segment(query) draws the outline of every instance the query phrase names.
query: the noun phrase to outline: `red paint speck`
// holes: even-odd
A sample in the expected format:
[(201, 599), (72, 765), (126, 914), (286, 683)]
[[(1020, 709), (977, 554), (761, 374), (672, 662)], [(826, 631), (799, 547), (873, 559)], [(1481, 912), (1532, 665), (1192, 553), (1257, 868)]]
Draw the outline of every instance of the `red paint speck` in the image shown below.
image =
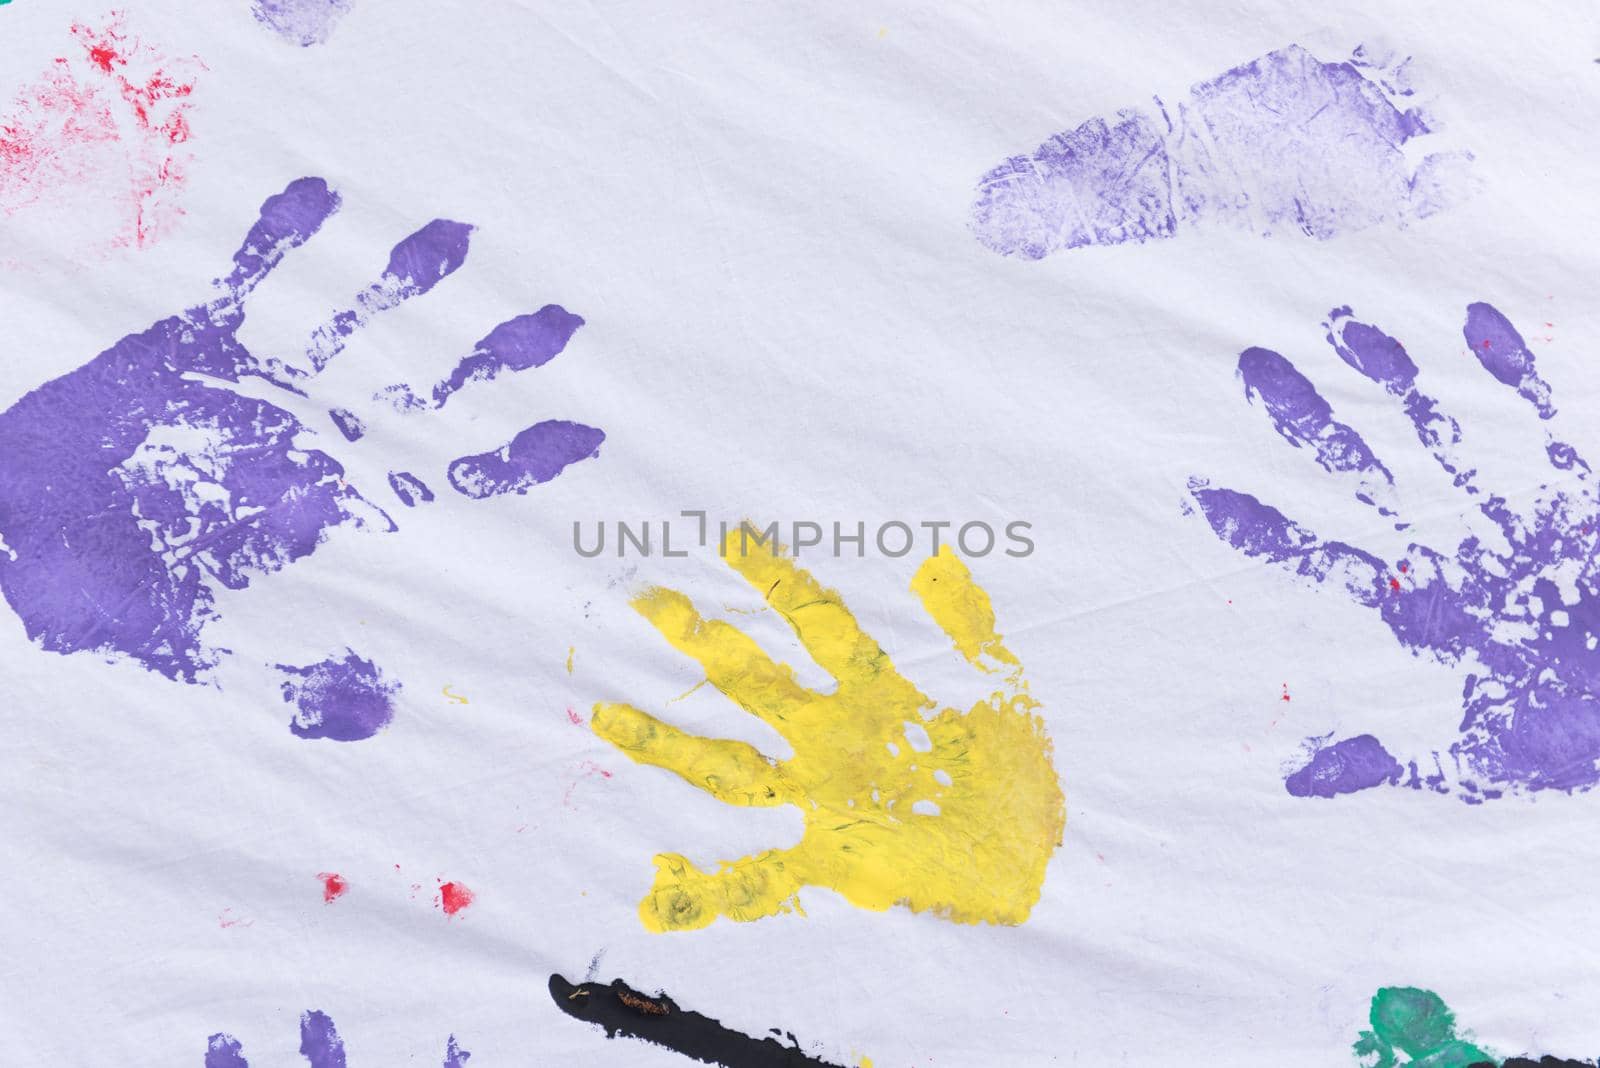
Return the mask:
[(1390, 586), (1391, 590), (1397, 593), (1400, 591), (1401, 587), (1399, 580), (1392, 577), (1390, 580)]
[(566, 711), (567, 716), (572, 724), (582, 726), (584, 721), (581, 718), (570, 706)]
[(446, 915), (453, 916), (470, 906), (474, 900), (474, 893), (464, 885), (456, 882), (447, 882), (440, 885), (436, 902)]
[(1281, 697), (1281, 701), (1285, 702), (1289, 702), (1291, 699), (1286, 682), (1283, 685), (1283, 691)]
[(323, 899), (326, 904), (330, 904), (348, 891), (348, 883), (339, 873), (321, 872), (317, 876), (323, 883)]

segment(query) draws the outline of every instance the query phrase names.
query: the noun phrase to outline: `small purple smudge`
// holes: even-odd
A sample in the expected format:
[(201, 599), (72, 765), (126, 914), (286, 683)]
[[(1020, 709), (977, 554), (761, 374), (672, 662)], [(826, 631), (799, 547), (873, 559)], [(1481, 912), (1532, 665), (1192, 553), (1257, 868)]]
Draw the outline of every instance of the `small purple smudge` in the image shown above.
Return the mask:
[(388, 473), (388, 481), (392, 490), (406, 507), (415, 507), (419, 500), (424, 503), (431, 502), (435, 499), (434, 492), (420, 479), (406, 470)]
[[(1415, 385), (1420, 372), (1399, 341), (1340, 307), (1332, 314), (1327, 338), (1343, 361), (1392, 397), (1412, 421), (1420, 444), (1463, 492), (1468, 505), (1494, 524), (1505, 544), (1501, 546), (1469, 534), (1450, 555), (1413, 542), (1393, 566), (1353, 546), (1322, 539), (1253, 496), (1192, 479), (1190, 493), (1216, 535), (1246, 555), (1285, 567), (1319, 587), (1333, 584), (1358, 603), (1374, 608), (1399, 643), (1414, 654), (1467, 669), (1458, 739), (1431, 757), (1438, 773), (1422, 779), (1413, 760), (1409, 786), (1447, 792), (1451, 780), (1462, 799), (1475, 804), (1512, 790), (1586, 790), (1600, 783), (1600, 553), (1600, 500), (1588, 465), (1571, 445), (1546, 437), (1546, 452), (1553, 471), (1520, 512), (1477, 485), (1477, 473), (1460, 458), (1461, 426)], [(1487, 373), (1527, 401), (1542, 421), (1554, 415), (1549, 386), (1538, 376), (1533, 355), (1505, 316), (1485, 303), (1469, 305), (1463, 335)], [(1395, 780), (1396, 761), (1368, 734), (1320, 750), (1288, 780), (1290, 793), (1325, 797)]]
[(331, 657), (321, 662), (303, 667), (276, 665), (277, 669), (288, 677), (281, 685), (283, 701), (296, 705), (298, 711), (290, 724), (291, 731), (300, 738), (354, 741), (370, 738), (391, 721), (394, 713), (393, 698), (400, 688), (399, 682), (387, 681), (374, 663), (347, 650), (343, 659)]
[(1317, 750), (1309, 763), (1285, 779), (1286, 790), (1293, 796), (1330, 798), (1339, 794), (1350, 793), (1387, 783), (1392, 785), (1399, 782), (1404, 768), (1383, 747), (1373, 735), (1362, 734)]
[(360, 439), (366, 432), (365, 424), (358, 417), (348, 410), (343, 408), (332, 408), (328, 413), (337, 428), (347, 441), (354, 442)]
[(1321, 240), (1384, 223), (1400, 227), (1441, 210), (1469, 156), (1428, 156), (1414, 172), (1401, 146), (1430, 130), (1414, 109), (1398, 110), (1387, 87), (1371, 80), (1354, 62), (1325, 63), (1295, 44), (1194, 85), (1174, 120), (1162, 106), (1159, 117), (1133, 108), (1119, 111), (1112, 122), (1098, 117), (1051, 138), (1030, 155), (1015, 156), (983, 176), (971, 214), (971, 229), (980, 242), (997, 253), (1036, 260), (1065, 249), (1163, 239), (1202, 223), (1227, 223), (1268, 236), (1287, 229)]
[(241, 1044), (231, 1036), (224, 1033), (220, 1033), (209, 1036), (206, 1055), (203, 1068), (249, 1068), (248, 1062), (243, 1055)]
[(466, 1064), (471, 1058), (473, 1054), (459, 1046), (454, 1035), (448, 1037), (446, 1054), (441, 1068), (465, 1068)]
[(606, 436), (600, 429), (572, 422), (551, 420), (536, 424), (519, 433), (506, 445), (495, 451), (461, 457), (450, 463), (448, 475), (451, 485), (460, 493), (472, 499), (483, 499), (513, 492), (522, 494), (532, 487), (553, 480), (570, 464), (597, 456)]
[(345, 1046), (331, 1018), (323, 1012), (311, 1009), (301, 1016), (301, 1039), (300, 1052), (307, 1060), (311, 1068), (346, 1068)]
[(325, 42), (331, 33), (337, 21), (351, 9), (351, 0), (253, 0), (253, 16), (262, 24), (287, 41), (305, 47)]

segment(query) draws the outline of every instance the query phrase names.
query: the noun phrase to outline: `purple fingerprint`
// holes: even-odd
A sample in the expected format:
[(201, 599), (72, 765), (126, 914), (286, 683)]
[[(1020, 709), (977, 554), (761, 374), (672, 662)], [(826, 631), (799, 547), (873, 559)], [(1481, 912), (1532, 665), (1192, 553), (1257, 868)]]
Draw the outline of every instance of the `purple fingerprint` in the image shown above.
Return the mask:
[(1358, 498), (1371, 504), (1392, 485), (1392, 477), (1356, 431), (1333, 418), (1332, 407), (1284, 356), (1263, 348), (1249, 348), (1240, 355), (1238, 366), (1248, 398), (1260, 398), (1279, 435), (1295, 447), (1310, 446), (1320, 466), (1330, 472), (1352, 472), (1361, 476)]
[(392, 250), (388, 264), (380, 280), (356, 298), (354, 307), (339, 312), (313, 333), (307, 350), (314, 370), (321, 371), (343, 350), (348, 339), (356, 330), (368, 324), (378, 313), (392, 309), (412, 298), (426, 293), (461, 266), (468, 252), (473, 227), (467, 224), (437, 218), (399, 242)]
[(393, 698), (400, 688), (399, 683), (386, 680), (375, 664), (347, 650), (343, 659), (330, 658), (304, 667), (277, 665), (278, 670), (289, 677), (281, 684), (283, 700), (298, 707), (289, 729), (299, 738), (353, 741), (369, 738), (391, 721), (394, 713)]
[(457, 492), (474, 499), (483, 499), (512, 492), (523, 494), (534, 486), (554, 479), (568, 466), (581, 460), (597, 456), (606, 435), (599, 429), (568, 421), (544, 421), (522, 431), (506, 445), (495, 451), (461, 457), (449, 464), (448, 479)]
[(466, 1064), (471, 1058), (472, 1054), (459, 1046), (454, 1035), (448, 1037), (446, 1054), (441, 1068), (466, 1068)]
[(249, 1068), (248, 1062), (243, 1055), (241, 1044), (230, 1035), (220, 1033), (209, 1036), (206, 1055), (203, 1068)]
[(534, 314), (521, 316), (500, 324), (475, 345), (473, 352), (460, 360), (449, 376), (433, 388), (432, 396), (434, 407), (443, 407), (450, 396), (471, 382), (491, 380), (504, 371), (517, 372), (541, 366), (562, 352), (584, 319), (556, 305), (547, 305)]
[(1381, 224), (1400, 226), (1440, 210), (1468, 157), (1429, 156), (1415, 170), (1401, 146), (1430, 131), (1415, 111), (1396, 108), (1391, 91), (1350, 62), (1324, 63), (1297, 45), (1290, 45), (1194, 86), (1175, 114), (1124, 109), (1111, 121), (1096, 117), (1043, 143), (1031, 154), (1013, 157), (982, 177), (970, 219), (976, 239), (998, 253), (1036, 259), (1064, 249), (1162, 239), (1201, 223), (1220, 223), (1248, 229), (1265, 236), (1293, 231), (1319, 240)]
[(1484, 368), (1500, 382), (1514, 388), (1537, 409), (1542, 420), (1552, 418), (1555, 412), (1550, 402), (1550, 387), (1536, 373), (1534, 355), (1529, 351), (1523, 338), (1502, 313), (1487, 303), (1469, 304), (1463, 335), (1468, 346)]
[(300, 1052), (307, 1060), (311, 1068), (346, 1068), (345, 1047), (331, 1018), (318, 1010), (310, 1010), (301, 1017), (301, 1039)]
[(329, 416), (346, 440), (352, 442), (359, 440), (366, 432), (365, 423), (347, 409), (339, 408), (329, 409)]
[(1358, 735), (1318, 750), (1310, 762), (1284, 781), (1290, 795), (1301, 797), (1329, 797), (1358, 791), (1387, 783), (1392, 785), (1399, 782), (1404, 769), (1372, 735)]
[(433, 501), (435, 496), (432, 490), (420, 479), (407, 471), (389, 472), (388, 479), (391, 489), (407, 507), (415, 507), (419, 501), (425, 503)]
[(350, 10), (352, 0), (253, 0), (253, 14), (258, 21), (289, 42), (305, 47), (326, 41), (338, 19)]

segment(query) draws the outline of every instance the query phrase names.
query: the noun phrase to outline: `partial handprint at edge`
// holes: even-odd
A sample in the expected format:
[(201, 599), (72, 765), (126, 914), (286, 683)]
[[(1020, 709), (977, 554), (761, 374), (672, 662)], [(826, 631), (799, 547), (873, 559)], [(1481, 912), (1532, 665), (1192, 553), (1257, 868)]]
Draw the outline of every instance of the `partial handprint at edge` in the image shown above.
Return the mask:
[[(301, 1040), (300, 1051), (312, 1068), (347, 1068), (345, 1045), (333, 1021), (327, 1014), (317, 1010), (309, 1010), (300, 1017)], [(203, 1068), (250, 1068), (244, 1056), (242, 1043), (224, 1032), (209, 1036)], [(473, 1054), (461, 1048), (452, 1034), (447, 1040), (447, 1048), (440, 1068), (464, 1068)]]
[[(1445, 749), (1402, 764), (1374, 735), (1363, 733), (1330, 744), (1314, 738), (1311, 761), (1286, 778), (1288, 791), (1298, 796), (1330, 797), (1385, 784), (1452, 792), (1473, 803), (1512, 791), (1585, 790), (1600, 782), (1600, 652), (1600, 578), (1594, 556), (1600, 539), (1600, 505), (1589, 466), (1571, 445), (1545, 432), (1545, 450), (1551, 471), (1530, 508), (1519, 515), (1503, 497), (1487, 492), (1461, 454), (1462, 427), (1416, 384), (1421, 371), (1399, 341), (1340, 307), (1327, 322), (1327, 338), (1342, 362), (1385, 391), (1411, 422), (1419, 442), (1477, 512), (1499, 532), (1501, 545), (1470, 535), (1449, 555), (1415, 543), (1393, 565), (1356, 546), (1320, 538), (1252, 495), (1191, 480), (1191, 496), (1217, 536), (1249, 557), (1275, 563), (1318, 587), (1333, 587), (1376, 612), (1401, 645), (1416, 655), (1467, 667), (1459, 739)], [(1248, 399), (1261, 403), (1278, 432), (1291, 446), (1308, 449), (1328, 474), (1355, 486), (1356, 498), (1388, 518), (1399, 516), (1394, 478), (1356, 431), (1335, 419), (1332, 407), (1290, 361), (1271, 350), (1251, 348), (1238, 361)], [(1554, 418), (1550, 386), (1538, 375), (1534, 355), (1507, 317), (1485, 302), (1468, 306), (1462, 335), (1479, 366), (1529, 404), (1542, 422)]]

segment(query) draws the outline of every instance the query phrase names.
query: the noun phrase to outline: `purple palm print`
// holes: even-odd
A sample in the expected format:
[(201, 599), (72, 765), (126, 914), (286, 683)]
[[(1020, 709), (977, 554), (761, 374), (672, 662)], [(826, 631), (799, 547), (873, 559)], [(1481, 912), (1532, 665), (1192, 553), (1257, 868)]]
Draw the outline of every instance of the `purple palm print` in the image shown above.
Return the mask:
[[(339, 207), (339, 199), (320, 178), (302, 178), (267, 200), (212, 300), (130, 334), (75, 370), (33, 389), (0, 415), (0, 589), (32, 640), (53, 653), (87, 652), (132, 662), (184, 683), (207, 682), (228, 651), (206, 643), (204, 631), (216, 617), (217, 589), (238, 590), (313, 553), (336, 527), (395, 529), (394, 520), (345, 478), (345, 470), (291, 410), (236, 388), (247, 377), (279, 387), (286, 404), (339, 355), (352, 335), (379, 314), (431, 290), (464, 264), (473, 227), (444, 219), (432, 221), (396, 245), (379, 279), (311, 333), (304, 358), (293, 362), (252, 354), (239, 339), (247, 298), (292, 249), (306, 242)], [(350, 741), (368, 736), (388, 722), (396, 685), (377, 666), (346, 649), (313, 666), (284, 666), (283, 698), (297, 706), (296, 734)], [(542, 365), (561, 352), (583, 320), (556, 305), (497, 325), (420, 401), (404, 385), (385, 388), (370, 404), (426, 412), (474, 382)], [(530, 426), (496, 452), (466, 454), (447, 465), (448, 482), (469, 499), (525, 491), (598, 452), (603, 432), (564, 420)], [(389, 480), (402, 504), (413, 506), (434, 499), (422, 477), (393, 471)], [(345, 407), (329, 412), (330, 425), (349, 441), (361, 437), (363, 421)]]
[[(1455, 793), (1470, 802), (1541, 789), (1586, 790), (1600, 780), (1600, 564), (1595, 560), (1600, 502), (1590, 468), (1573, 447), (1545, 431), (1547, 467), (1531, 505), (1519, 511), (1485, 488), (1461, 454), (1462, 427), (1417, 385), (1421, 373), (1401, 342), (1340, 308), (1330, 314), (1327, 337), (1339, 359), (1390, 396), (1411, 423), (1418, 441), (1499, 537), (1468, 536), (1449, 554), (1415, 543), (1394, 563), (1342, 541), (1324, 540), (1252, 495), (1191, 480), (1190, 493), (1217, 536), (1252, 558), (1273, 562), (1320, 588), (1333, 587), (1373, 610), (1402, 646), (1417, 655), (1467, 667), (1459, 737), (1445, 749), (1402, 763), (1369, 733), (1317, 746), (1309, 762), (1286, 778), (1293, 795), (1328, 797), (1384, 784)], [(1239, 368), (1249, 400), (1259, 401), (1280, 435), (1293, 447), (1308, 449), (1327, 472), (1354, 486), (1356, 498), (1388, 518), (1400, 519), (1394, 476), (1355, 430), (1335, 419), (1331, 405), (1288, 358), (1254, 347), (1241, 354)], [(1521, 397), (1541, 422), (1555, 417), (1550, 390), (1523, 338), (1505, 316), (1487, 303), (1474, 303), (1467, 308), (1462, 337), (1482, 368)]]

